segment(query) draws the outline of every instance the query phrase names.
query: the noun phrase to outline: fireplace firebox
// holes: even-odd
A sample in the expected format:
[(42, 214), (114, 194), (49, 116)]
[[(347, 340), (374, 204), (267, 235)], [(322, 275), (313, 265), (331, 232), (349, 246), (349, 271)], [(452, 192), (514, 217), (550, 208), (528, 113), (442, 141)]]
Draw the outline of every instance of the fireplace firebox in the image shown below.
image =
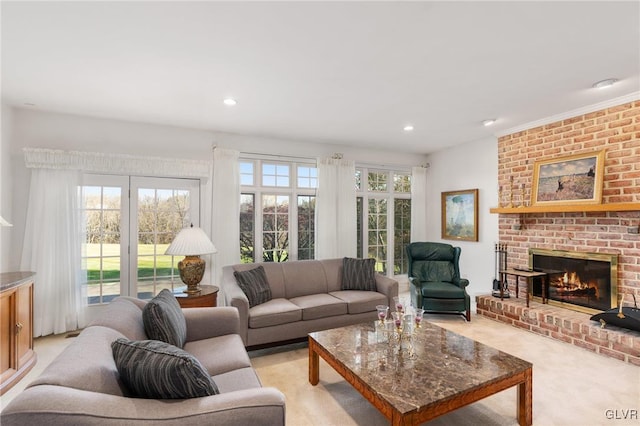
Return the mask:
[[(529, 252), (529, 267), (536, 271), (547, 272), (547, 298), (549, 303), (582, 312), (591, 313), (598, 313), (617, 306), (617, 269), (618, 259), (616, 254), (610, 254), (538, 249), (531, 248)], [(541, 300), (542, 292), (542, 283), (540, 279), (533, 281), (531, 297), (535, 300)]]

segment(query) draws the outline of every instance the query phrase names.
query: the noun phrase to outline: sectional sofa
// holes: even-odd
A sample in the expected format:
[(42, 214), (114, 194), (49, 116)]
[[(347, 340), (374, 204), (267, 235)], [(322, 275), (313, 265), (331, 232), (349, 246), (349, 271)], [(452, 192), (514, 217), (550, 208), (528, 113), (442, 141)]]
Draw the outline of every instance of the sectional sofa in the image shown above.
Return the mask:
[[(112, 302), (103, 316), (88, 327), (46, 368), (42, 374), (4, 408), (0, 417), (1, 426), (28, 425), (195, 425), (285, 425), (285, 397), (278, 389), (262, 387), (239, 335), (239, 316), (235, 308), (228, 307), (210, 308), (191, 308), (182, 310), (186, 326), (186, 337), (183, 350), (194, 356), (211, 376), (219, 393), (214, 395), (185, 399), (163, 399), (133, 396), (130, 389), (125, 386), (114, 361), (113, 342), (119, 339), (142, 341), (148, 339), (143, 322), (143, 309), (147, 302), (132, 298), (120, 297)], [(158, 380), (171, 379), (171, 372)]]
[[(371, 272), (375, 283), (371, 290), (363, 290), (343, 289), (343, 267), (344, 259), (337, 259), (292, 261), (280, 263), (238, 264), (224, 267), (221, 285), (227, 305), (238, 309), (240, 321), (239, 333), (245, 345), (251, 347), (266, 345), (303, 338), (310, 332), (339, 327), (377, 319), (376, 305), (393, 306), (393, 297), (398, 296), (398, 282), (380, 274)], [(270, 300), (251, 307), (247, 296), (239, 284), (234, 274), (254, 269), (263, 266), (271, 293)]]

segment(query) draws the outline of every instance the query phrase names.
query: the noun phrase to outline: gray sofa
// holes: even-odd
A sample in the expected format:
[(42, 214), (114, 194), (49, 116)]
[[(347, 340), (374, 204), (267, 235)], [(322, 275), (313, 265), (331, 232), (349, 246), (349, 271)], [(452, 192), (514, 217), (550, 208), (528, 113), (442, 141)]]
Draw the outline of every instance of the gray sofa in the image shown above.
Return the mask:
[(236, 309), (228, 307), (212, 308), (192, 308), (183, 310), (187, 326), (187, 337), (184, 350), (195, 356), (211, 375), (220, 392), (216, 395), (187, 399), (147, 399), (130, 396), (120, 380), (112, 354), (111, 343), (118, 338), (125, 337), (131, 340), (146, 340), (141, 311), (146, 302), (134, 298), (120, 297), (109, 305), (106, 314), (86, 328), (44, 371), (39, 377), (3, 409), (0, 419), (2, 426), (21, 425), (159, 425), (285, 425), (285, 403), (283, 394), (274, 388), (262, 387), (239, 335), (239, 318)]
[[(304, 260), (279, 263), (237, 264), (223, 267), (222, 287), (226, 304), (237, 308), (240, 316), (240, 334), (246, 346), (257, 346), (307, 337), (307, 333), (375, 320), (377, 316), (376, 305), (384, 305), (393, 306), (393, 297), (398, 296), (398, 282), (380, 274), (375, 274), (376, 291), (341, 290), (343, 259), (329, 259), (327, 260)], [(250, 308), (248, 299), (238, 284), (233, 271), (244, 271), (258, 267), (263, 265), (272, 293), (272, 300)]]

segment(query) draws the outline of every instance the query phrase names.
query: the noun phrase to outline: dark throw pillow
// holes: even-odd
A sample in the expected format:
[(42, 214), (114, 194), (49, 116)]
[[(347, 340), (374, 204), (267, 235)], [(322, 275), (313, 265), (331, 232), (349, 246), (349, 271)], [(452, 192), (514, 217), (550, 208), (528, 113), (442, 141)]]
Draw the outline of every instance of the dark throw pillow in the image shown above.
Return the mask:
[(158, 340), (182, 348), (186, 340), (186, 322), (181, 307), (173, 294), (167, 289), (163, 289), (159, 294), (146, 304), (143, 310), (143, 321), (145, 332), (148, 338), (152, 340)]
[(125, 338), (119, 338), (111, 344), (114, 360), (121, 379), (127, 388), (136, 396), (144, 398), (171, 399), (193, 398), (219, 394), (217, 386), (206, 370), (194, 356), (175, 346), (156, 340), (132, 341)]
[(266, 302), (272, 299), (272, 294), (266, 274), (262, 265), (256, 268), (244, 271), (235, 271), (234, 275), (238, 284), (248, 299), (250, 308)]
[(343, 260), (343, 268), (341, 290), (355, 290), (376, 291), (377, 287), (375, 279), (375, 259), (371, 258), (365, 259), (349, 258), (345, 257)]

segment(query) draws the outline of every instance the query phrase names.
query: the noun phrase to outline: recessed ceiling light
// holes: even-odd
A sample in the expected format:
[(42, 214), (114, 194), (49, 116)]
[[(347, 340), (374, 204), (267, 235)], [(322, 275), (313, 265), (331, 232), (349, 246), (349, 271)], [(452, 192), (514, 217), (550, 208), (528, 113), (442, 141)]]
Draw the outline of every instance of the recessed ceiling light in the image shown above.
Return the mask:
[(493, 125), (496, 121), (496, 119), (487, 119), (482, 121), (483, 126), (489, 126)]
[(414, 127), (411, 125), (408, 125), (404, 126), (403, 130), (406, 132), (410, 132), (414, 130)]
[(615, 78), (610, 78), (608, 79), (602, 80), (597, 82), (592, 85), (593, 88), (602, 89), (610, 87), (615, 84), (619, 80)]
[(231, 98), (225, 98), (223, 102), (224, 102), (225, 105), (230, 106), (234, 106), (238, 103), (237, 102), (235, 99)]

